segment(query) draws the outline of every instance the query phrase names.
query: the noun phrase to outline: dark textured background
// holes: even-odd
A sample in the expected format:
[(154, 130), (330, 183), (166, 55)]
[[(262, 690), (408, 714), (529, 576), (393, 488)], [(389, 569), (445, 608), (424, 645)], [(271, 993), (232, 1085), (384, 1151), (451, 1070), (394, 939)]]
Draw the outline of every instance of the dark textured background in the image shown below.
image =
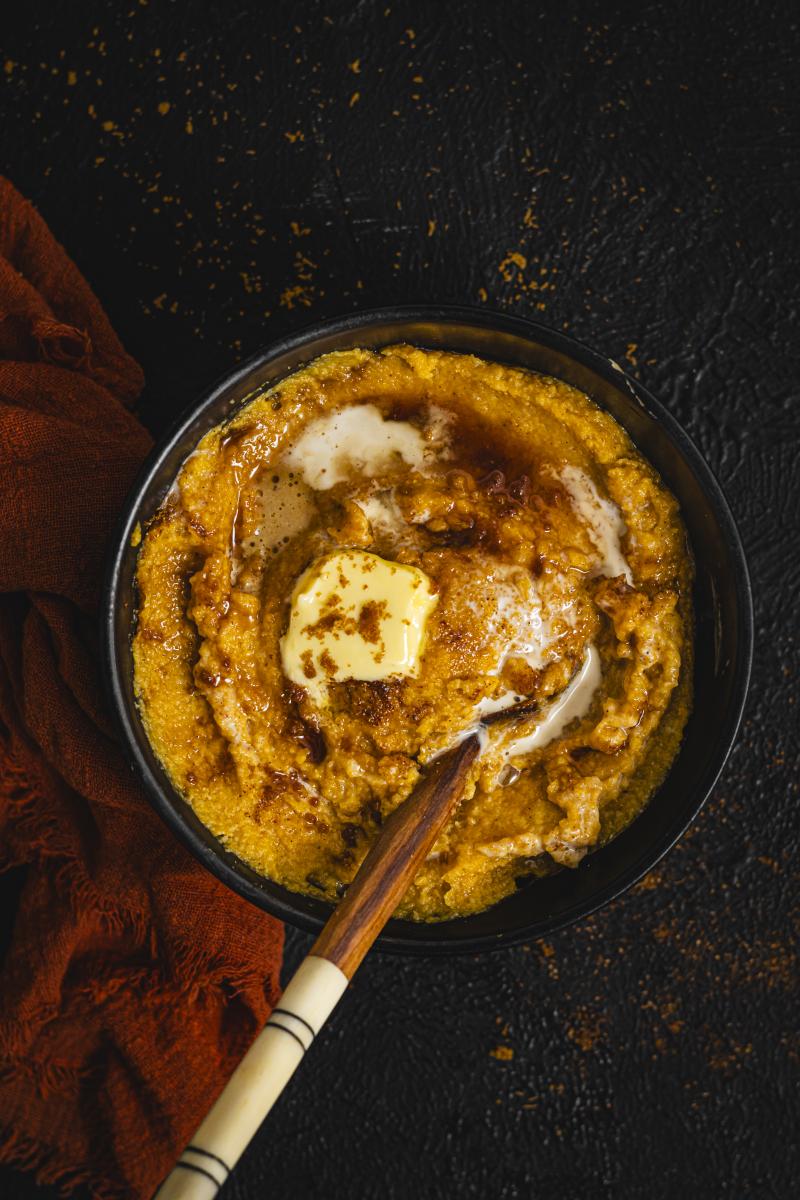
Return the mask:
[[(742, 529), (755, 583), (757, 646), (754, 682), (742, 734), (711, 803), (666, 861), (626, 897), (552, 940), (489, 956), (445, 961), (372, 958), (236, 1173), (225, 1197), (437, 1198), (558, 1196), (562, 1200), (789, 1197), (797, 1194), (797, 925), (796, 618), (800, 573), (798, 370), (798, 28), (790, 3), (607, 4), (600, 15), (567, 3), (170, 3), (166, 0), (27, 1), (2, 31), (3, 169), (39, 208), (93, 285), (149, 379), (141, 413), (157, 432), (216, 375), (283, 332), (356, 307), (424, 300), (484, 304), (547, 321), (627, 364), (683, 422), (722, 479)], [(0, 1195), (41, 1200), (54, 1194), (0, 1169)], [(297, 960), (308, 939), (289, 933), (289, 963)]]

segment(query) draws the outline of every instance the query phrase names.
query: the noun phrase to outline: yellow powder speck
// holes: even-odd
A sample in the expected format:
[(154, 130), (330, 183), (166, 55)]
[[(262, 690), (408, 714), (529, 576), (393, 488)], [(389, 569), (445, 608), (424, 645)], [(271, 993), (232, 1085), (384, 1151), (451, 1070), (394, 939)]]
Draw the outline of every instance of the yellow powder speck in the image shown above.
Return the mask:
[(349, 107), (353, 107), (360, 99), (360, 92), (356, 91), (351, 96), (349, 102)]
[(432, 219), (428, 221), (427, 236), (430, 237), (433, 235), (436, 229), (436, 221)]
[(102, 126), (103, 130), (108, 132), (112, 131), (115, 127), (115, 122), (107, 120), (102, 122)]
[(518, 252), (509, 252), (499, 265), (497, 269), (506, 281), (511, 281), (514, 276), (514, 272), (513, 268), (516, 267), (519, 271), (523, 271), (527, 266), (527, 260), (524, 255)]
[(281, 306), (291, 310), (297, 306), (309, 307), (312, 302), (305, 288), (301, 284), (296, 286), (287, 288), (281, 293), (279, 301)]
[(186, 120), (185, 129), (186, 134), (193, 134), (194, 130), (193, 123), (191, 118)]
[(578, 1014), (578, 1019), (574, 1027), (568, 1027), (566, 1031), (567, 1037), (585, 1052), (592, 1052), (602, 1037), (602, 1032), (605, 1021), (602, 1015), (588, 1013), (581, 1009)]
[(478, 296), (481, 301), (485, 303), (488, 299), (488, 295), (487, 291), (484, 287), (478, 288)]
[(511, 1061), (514, 1056), (514, 1052), (512, 1048), (507, 1046), (497, 1046), (496, 1048), (490, 1051), (490, 1055), (500, 1061)]
[(165, 115), (169, 112), (171, 107), (170, 103), (166, 101), (163, 101), (158, 104), (157, 109), (160, 115)]
[(130, 536), (130, 545), (134, 548), (140, 544), (142, 540), (142, 531), (140, 523), (137, 522)]
[(77, 82), (77, 73), (73, 70), (68, 70), (66, 79), (69, 86), (74, 86)]
[(299, 130), (294, 132), (286, 131), (283, 136), (292, 144), (298, 141), (304, 141), (305, 139), (304, 134)]
[(357, 58), (348, 64), (349, 69), (355, 74), (360, 74), (360, 59)]
[(637, 342), (628, 344), (625, 356), (630, 364), (635, 367), (637, 364), (637, 359), (635, 355), (637, 348)]
[(311, 231), (309, 227), (301, 226), (297, 221), (292, 221), (290, 224), (290, 228), (294, 236), (300, 237), (309, 235)]
[(9, 59), (5, 61), (4, 68), (6, 74), (11, 75), (14, 69), (17, 64), (12, 60)]

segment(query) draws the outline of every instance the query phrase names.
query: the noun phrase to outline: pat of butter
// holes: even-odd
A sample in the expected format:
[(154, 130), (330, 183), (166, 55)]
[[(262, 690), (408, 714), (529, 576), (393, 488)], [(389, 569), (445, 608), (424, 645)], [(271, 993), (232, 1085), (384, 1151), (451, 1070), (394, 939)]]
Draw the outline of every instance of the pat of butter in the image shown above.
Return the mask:
[(328, 682), (347, 680), (377, 680), (416, 674), (427, 620), (438, 599), (427, 576), (416, 567), (391, 562), (371, 553), (358, 550), (337, 551), (316, 561), (300, 576), (292, 593), (289, 626), (280, 643), (283, 668), (287, 677), (319, 698)]

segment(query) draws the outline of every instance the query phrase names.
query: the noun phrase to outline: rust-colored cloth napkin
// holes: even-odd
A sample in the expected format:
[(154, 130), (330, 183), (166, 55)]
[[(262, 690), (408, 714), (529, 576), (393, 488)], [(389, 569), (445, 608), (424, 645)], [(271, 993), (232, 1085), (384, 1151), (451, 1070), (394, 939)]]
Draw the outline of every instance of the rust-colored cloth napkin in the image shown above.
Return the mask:
[(96, 616), (103, 559), (114, 518), (151, 440), (129, 410), (142, 387), (142, 371), (123, 349), (87, 283), (29, 203), (0, 178), (0, 865), (26, 870), (12, 937), (0, 971), (0, 1160), (36, 1171), (40, 1181), (85, 1187), (99, 1198), (149, 1197), (170, 1167), (266, 1017), (278, 994), (283, 927), (226, 890), (189, 856), (153, 813), (133, 777), (115, 737), (98, 678)]

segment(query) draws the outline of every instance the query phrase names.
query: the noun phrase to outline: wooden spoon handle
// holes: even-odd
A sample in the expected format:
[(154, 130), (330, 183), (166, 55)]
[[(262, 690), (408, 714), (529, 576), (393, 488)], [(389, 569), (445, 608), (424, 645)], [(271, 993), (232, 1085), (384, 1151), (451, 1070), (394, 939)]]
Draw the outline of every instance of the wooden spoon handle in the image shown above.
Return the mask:
[(213, 1200), (340, 998), (358, 966), (394, 910), (460, 798), (469, 768), (480, 750), (478, 735), (466, 740), (434, 762), (406, 802), (391, 815), (362, 864), (354, 880), (290, 982), (267, 1023), (250, 1048), (157, 1194), (157, 1200)]
[(353, 882), (324, 927), (310, 952), (335, 964), (350, 979), (404, 894), (460, 797), (468, 771), (480, 749), (480, 738), (474, 734), (433, 762), (409, 798), (392, 813), (363, 862)]

